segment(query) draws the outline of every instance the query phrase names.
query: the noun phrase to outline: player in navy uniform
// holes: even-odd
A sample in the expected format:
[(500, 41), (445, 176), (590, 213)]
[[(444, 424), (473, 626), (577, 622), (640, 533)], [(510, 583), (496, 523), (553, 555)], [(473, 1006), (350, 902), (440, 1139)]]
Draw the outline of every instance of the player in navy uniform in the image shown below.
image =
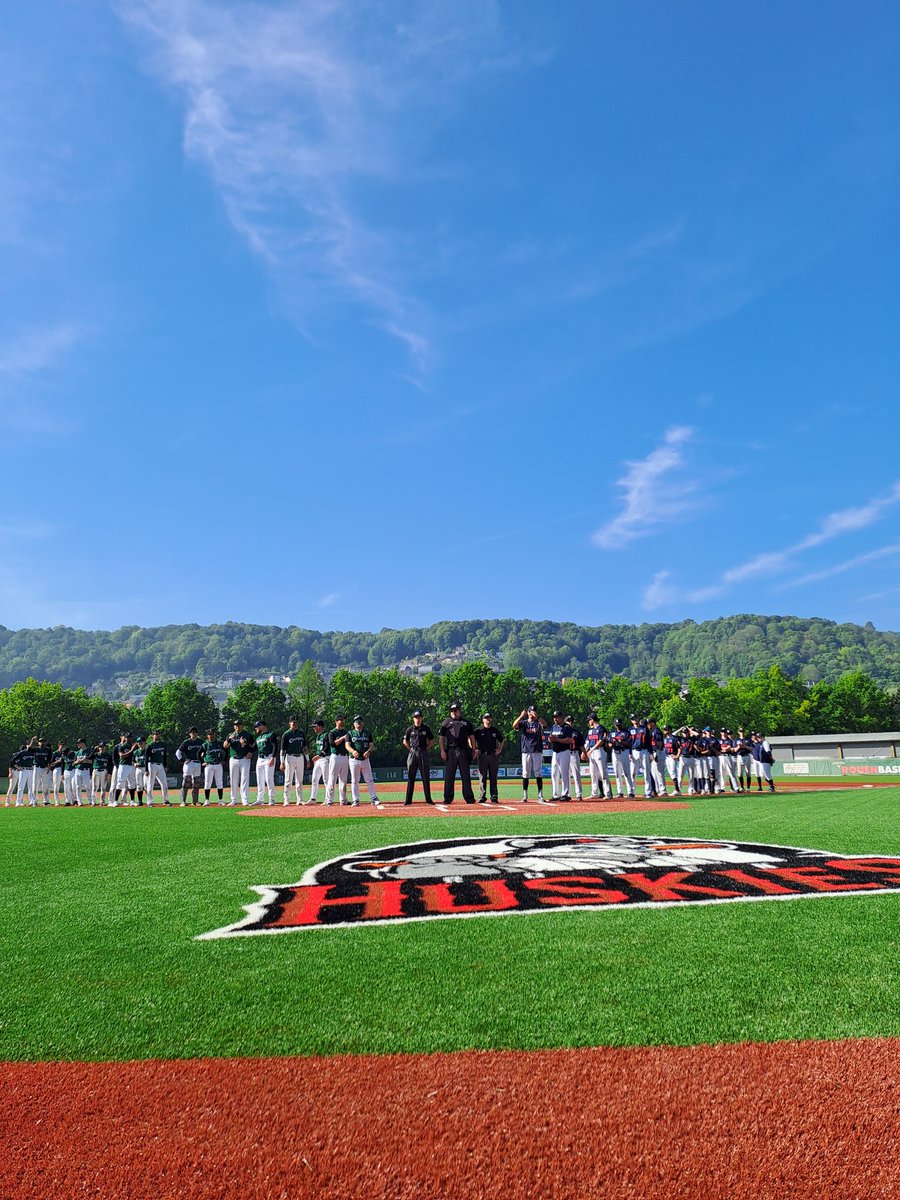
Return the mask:
[(599, 721), (595, 713), (590, 713), (588, 720), (588, 729), (585, 745), (590, 772), (592, 799), (611, 798), (612, 794), (608, 777), (608, 742), (606, 729)]
[(553, 715), (554, 722), (548, 734), (552, 754), (551, 763), (551, 787), (552, 799), (561, 802), (570, 802), (569, 790), (570, 768), (574, 729), (566, 722), (563, 713), (555, 711)]
[(490, 803), (499, 804), (498, 785), (498, 774), (499, 758), (504, 744), (504, 740), (501, 733), (493, 727), (492, 714), (485, 712), (482, 717), (482, 728), (475, 729), (473, 734), (477, 750), (477, 760), (481, 784), (479, 803), (487, 803), (490, 792)]
[(623, 785), (627, 790), (627, 798), (635, 798), (634, 784), (631, 768), (631, 733), (624, 728), (624, 722), (616, 717), (609, 739), (616, 785), (616, 794), (619, 799), (623, 797)]
[(666, 758), (663, 731), (660, 730), (654, 717), (647, 717), (647, 727), (650, 744), (650, 766), (653, 783), (653, 790), (659, 796), (666, 796), (666, 791), (665, 777), (666, 773)]
[(476, 748), (473, 725), (462, 715), (458, 701), (450, 704), (449, 715), (442, 723), (439, 729), (439, 742), (442, 759), (445, 765), (443, 796), (443, 804), (448, 805), (453, 803), (455, 791), (455, 779), (457, 771), (459, 772), (463, 797), (467, 804), (475, 804), (475, 799), (471, 781), (471, 762)]
[(430, 783), (430, 767), (428, 754), (435, 741), (432, 731), (424, 722), (421, 710), (415, 710), (412, 715), (412, 723), (404, 734), (403, 745), (408, 752), (407, 763), (407, 787), (404, 805), (412, 805), (417, 772), (421, 778), (426, 804), (433, 804)]
[(646, 799), (652, 798), (655, 794), (652, 777), (650, 748), (651, 740), (645, 721), (632, 716), (632, 723), (629, 732), (631, 739), (631, 750), (632, 768), (635, 784), (639, 773), (643, 775)]
[(679, 795), (681, 790), (681, 777), (682, 771), (681, 760), (682, 746), (681, 739), (673, 731), (671, 725), (666, 725), (663, 730), (663, 752), (665, 756), (665, 764), (666, 770), (674, 785), (674, 794)]
[(537, 785), (538, 803), (545, 803), (543, 792), (543, 736), (546, 722), (539, 718), (535, 707), (532, 703), (527, 710), (523, 710), (513, 724), (513, 729), (519, 733), (520, 738), (523, 790), (522, 803), (528, 803), (529, 778), (534, 777)]
[(581, 761), (588, 761), (584, 752), (585, 742), (585, 737), (575, 725), (572, 715), (566, 715), (563, 720), (572, 729), (572, 751), (570, 757), (570, 773), (573, 791), (575, 799), (579, 801), (583, 799)]
[(750, 790), (751, 784), (751, 776), (753, 760), (752, 753), (753, 742), (742, 727), (737, 730), (736, 748), (739, 784), (746, 791)]

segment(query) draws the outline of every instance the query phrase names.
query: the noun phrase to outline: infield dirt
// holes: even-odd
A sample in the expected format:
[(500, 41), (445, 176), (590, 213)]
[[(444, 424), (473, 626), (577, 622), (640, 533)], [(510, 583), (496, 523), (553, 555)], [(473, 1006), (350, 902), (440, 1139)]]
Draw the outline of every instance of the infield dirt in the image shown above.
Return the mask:
[(0, 1167), (0, 1195), (18, 1200), (63, 1200), (90, 1195), (109, 1200), (301, 1200), (334, 1196), (346, 1200), (474, 1200), (478, 1198), (580, 1200), (590, 1197), (665, 1197), (670, 1200), (859, 1198), (893, 1200), (900, 1192), (896, 1138), (900, 1106), (900, 1040), (862, 1039), (850, 1041), (641, 1048), (338, 1057), (3, 1065), (0, 1110), (7, 1148)]

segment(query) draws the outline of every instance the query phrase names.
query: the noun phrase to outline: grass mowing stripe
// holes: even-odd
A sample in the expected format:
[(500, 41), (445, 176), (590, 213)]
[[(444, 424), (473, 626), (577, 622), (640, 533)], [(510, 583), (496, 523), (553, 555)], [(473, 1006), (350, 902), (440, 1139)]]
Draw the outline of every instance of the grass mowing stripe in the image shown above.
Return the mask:
[(553, 913), (194, 942), (194, 935), (238, 919), (254, 884), (293, 883), (308, 866), (348, 851), (425, 838), (518, 833), (600, 832), (731, 838), (862, 854), (900, 854), (899, 789), (695, 800), (691, 810), (579, 816), (577, 806), (544, 814), (460, 817), (436, 826), (434, 819), (253, 820), (231, 812), (0, 810), (4, 915), (0, 947), (6, 978), (0, 1005), (0, 1059), (120, 1058), (446, 1050), (468, 1048), (655, 1044), (899, 1034), (900, 984), (896, 951), (900, 896), (864, 896), (652, 910)]

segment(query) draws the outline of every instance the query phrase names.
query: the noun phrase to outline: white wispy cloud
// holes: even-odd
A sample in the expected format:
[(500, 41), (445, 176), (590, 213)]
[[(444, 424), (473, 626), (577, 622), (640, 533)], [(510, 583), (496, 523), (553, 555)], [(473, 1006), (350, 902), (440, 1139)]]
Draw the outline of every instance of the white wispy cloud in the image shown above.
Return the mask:
[[(701, 603), (723, 596), (736, 584), (777, 575), (788, 569), (798, 556), (843, 535), (861, 531), (876, 523), (887, 511), (900, 503), (900, 481), (896, 481), (887, 492), (861, 505), (834, 511), (821, 519), (817, 527), (796, 542), (782, 549), (762, 552), (723, 572), (720, 577), (702, 588), (682, 591), (675, 586), (668, 571), (658, 573), (644, 591), (642, 601), (645, 611), (668, 606), (678, 602)], [(807, 573), (778, 585), (778, 591), (820, 582), (854, 569), (900, 553), (900, 543), (892, 543), (817, 571)]]
[(405, 233), (376, 226), (366, 214), (365, 192), (408, 184), (416, 173), (416, 157), (442, 110), (470, 73), (505, 68), (496, 0), (458, 0), (453, 5), (403, 0), (386, 13), (379, 5), (354, 7), (332, 0), (255, 0), (228, 6), (209, 0), (118, 0), (115, 8), (148, 45), (151, 70), (183, 103), (185, 153), (209, 171), (230, 221), (274, 275), (300, 314), (329, 294), (359, 302), (383, 330), (403, 345), (418, 372), (426, 371), (434, 351), (430, 315), (415, 294), (407, 261), (416, 257)]
[(663, 479), (671, 476), (685, 466), (684, 446), (693, 438), (694, 430), (687, 426), (673, 426), (666, 431), (663, 442), (644, 459), (627, 463), (627, 471), (616, 483), (624, 491), (622, 512), (592, 535), (592, 543), (602, 549), (615, 549), (678, 520), (691, 506), (696, 483), (687, 477), (667, 481), (664, 501), (660, 498), (659, 485)]
[(780, 550), (761, 553), (723, 573), (721, 582), (725, 587), (752, 578), (776, 574), (788, 567), (795, 557), (810, 549), (817, 547), (844, 534), (860, 531), (875, 523), (886, 511), (900, 502), (900, 481), (896, 481), (885, 495), (874, 498), (863, 505), (836, 511), (826, 515), (820, 522), (818, 527), (795, 543)]
[(76, 322), (63, 321), (17, 331), (0, 346), (0, 412), (8, 426), (21, 433), (36, 434), (65, 431), (67, 423), (47, 409), (40, 388), (68, 363), (72, 351), (85, 341), (88, 331)]
[(895, 556), (900, 553), (900, 543), (893, 543), (861, 555), (856, 556), (818, 571), (805, 574), (780, 584), (776, 590), (784, 590), (819, 582), (886, 558)]
[(679, 595), (678, 591), (670, 581), (672, 577), (670, 570), (663, 570), (656, 573), (651, 582), (645, 589), (642, 596), (642, 608), (647, 611), (653, 611), (666, 606), (676, 601)]
[(318, 599), (318, 608), (325, 608), (333, 606), (342, 596), (344, 592), (331, 592), (325, 594)]

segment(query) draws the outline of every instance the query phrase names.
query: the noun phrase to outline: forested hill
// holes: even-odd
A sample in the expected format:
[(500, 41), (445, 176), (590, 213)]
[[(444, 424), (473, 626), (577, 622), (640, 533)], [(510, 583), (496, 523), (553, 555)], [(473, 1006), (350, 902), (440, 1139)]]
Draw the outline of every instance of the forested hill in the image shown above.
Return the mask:
[(413, 661), (414, 666), (448, 667), (470, 658), (483, 658), (503, 668), (519, 667), (529, 677), (585, 676), (606, 678), (620, 673), (636, 681), (654, 681), (667, 674), (679, 681), (697, 675), (723, 679), (744, 676), (777, 662), (786, 671), (812, 681), (833, 681), (846, 671), (859, 668), (883, 684), (900, 684), (900, 634), (863, 626), (796, 617), (739, 615), (703, 622), (585, 627), (567, 623), (519, 620), (443, 621), (426, 628), (364, 632), (327, 632), (236, 623), (208, 626), (182, 625), (89, 632), (62, 627), (13, 631), (0, 627), (0, 687), (31, 676), (72, 686), (113, 685), (117, 679), (152, 681), (168, 675), (189, 676), (208, 683), (229, 675), (243, 677), (273, 672), (293, 675), (308, 658), (326, 672), (337, 667), (390, 667)]

